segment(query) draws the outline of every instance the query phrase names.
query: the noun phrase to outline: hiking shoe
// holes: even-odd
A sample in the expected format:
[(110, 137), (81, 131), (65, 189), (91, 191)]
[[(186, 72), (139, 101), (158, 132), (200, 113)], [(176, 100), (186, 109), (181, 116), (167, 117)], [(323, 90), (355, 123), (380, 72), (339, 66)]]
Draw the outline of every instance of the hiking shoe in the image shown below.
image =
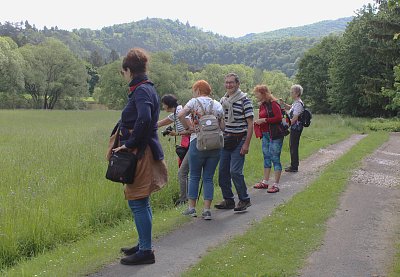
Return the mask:
[(291, 167), (287, 167), (286, 169), (285, 167), (285, 172), (298, 172), (298, 169), (296, 168)]
[(153, 264), (155, 263), (155, 259), (154, 252), (155, 251), (149, 250), (145, 251), (139, 251), (132, 255), (130, 255), (121, 259), (120, 262), (121, 264), (126, 265), (138, 265), (149, 264)]
[(245, 211), (249, 206), (250, 208), (251, 204), (250, 199), (249, 199), (245, 201), (240, 200), (236, 207), (235, 206), (234, 211)]
[(211, 212), (209, 211), (204, 211), (202, 214), (202, 218), (205, 220), (211, 220), (212, 219), (211, 216)]
[(235, 207), (235, 201), (232, 199), (225, 199), (218, 204), (217, 204), (213, 206), (217, 209), (234, 209)]
[(134, 254), (139, 251), (139, 247), (137, 244), (136, 246), (129, 248), (130, 247), (121, 248), (121, 252), (122, 252), (127, 256), (133, 255)]
[(186, 209), (186, 210), (182, 212), (182, 215), (188, 216), (197, 217), (197, 214), (195, 209), (193, 208), (190, 208)]

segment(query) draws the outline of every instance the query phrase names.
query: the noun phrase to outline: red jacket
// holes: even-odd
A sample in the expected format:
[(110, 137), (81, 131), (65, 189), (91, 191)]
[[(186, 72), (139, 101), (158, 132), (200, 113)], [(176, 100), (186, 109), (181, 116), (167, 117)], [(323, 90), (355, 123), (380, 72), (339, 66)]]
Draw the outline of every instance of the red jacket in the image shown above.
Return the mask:
[(276, 101), (272, 101), (272, 107), (273, 117), (269, 117), (267, 111), (266, 107), (266, 103), (262, 103), (260, 106), (259, 111), (259, 118), (266, 118), (266, 123), (264, 123), (260, 125), (259, 126), (261, 132), (269, 132), (269, 124), (271, 124), (278, 123), (282, 121), (282, 114), (280, 106)]

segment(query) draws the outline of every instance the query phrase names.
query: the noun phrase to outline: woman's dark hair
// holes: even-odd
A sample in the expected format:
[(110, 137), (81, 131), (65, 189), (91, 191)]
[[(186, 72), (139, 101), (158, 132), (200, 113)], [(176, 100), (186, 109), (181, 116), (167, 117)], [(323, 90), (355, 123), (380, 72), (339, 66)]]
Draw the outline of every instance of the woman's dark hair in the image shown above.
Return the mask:
[(169, 108), (175, 108), (178, 106), (178, 102), (177, 98), (174, 95), (168, 94), (166, 95), (165, 95), (161, 98), (161, 102), (167, 106)]
[(148, 56), (144, 49), (138, 48), (133, 48), (128, 51), (128, 52), (126, 56), (123, 60), (122, 67), (125, 71), (129, 68), (131, 73), (136, 74), (138, 74), (145, 73), (147, 69)]

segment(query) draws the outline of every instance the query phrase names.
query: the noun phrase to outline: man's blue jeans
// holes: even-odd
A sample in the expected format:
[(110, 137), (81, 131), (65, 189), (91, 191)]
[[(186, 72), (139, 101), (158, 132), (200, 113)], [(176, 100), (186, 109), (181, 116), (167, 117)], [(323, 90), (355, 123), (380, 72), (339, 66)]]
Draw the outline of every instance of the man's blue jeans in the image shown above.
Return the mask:
[(234, 199), (234, 195), (232, 191), (232, 185), (231, 180), (234, 183), (238, 196), (240, 200), (245, 201), (249, 199), (249, 197), (244, 177), (243, 170), (245, 160), (245, 156), (240, 154), (241, 149), (244, 143), (243, 139), (236, 148), (232, 150), (228, 150), (222, 149), (220, 154), (219, 177), (219, 185), (221, 189), (224, 199)]
[(137, 200), (128, 200), (129, 207), (131, 208), (133, 214), (136, 227), (138, 233), (139, 241), (139, 249), (143, 251), (150, 250), (152, 249), (152, 211), (150, 205), (149, 197), (148, 197)]
[(189, 173), (188, 198), (193, 200), (197, 199), (198, 195), (200, 178), (202, 177), (203, 181), (204, 193), (204, 200), (213, 200), (214, 189), (213, 178), (217, 166), (219, 161), (220, 155), (220, 150), (213, 150), (199, 151), (196, 146), (197, 138), (190, 143), (188, 155), (189, 155)]

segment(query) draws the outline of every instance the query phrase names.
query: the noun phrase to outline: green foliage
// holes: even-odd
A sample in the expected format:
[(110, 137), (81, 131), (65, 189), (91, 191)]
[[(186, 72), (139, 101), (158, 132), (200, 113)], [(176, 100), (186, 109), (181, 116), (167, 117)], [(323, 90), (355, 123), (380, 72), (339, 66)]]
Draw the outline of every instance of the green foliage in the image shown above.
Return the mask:
[(343, 33), (348, 23), (352, 21), (353, 17), (347, 17), (334, 20), (327, 20), (303, 26), (285, 28), (273, 31), (261, 33), (254, 34), (254, 33), (246, 35), (240, 38), (243, 41), (262, 41), (267, 40), (284, 38), (301, 37), (305, 37), (309, 38), (314, 37), (316, 38), (328, 36), (332, 34), (339, 34)]
[(105, 104), (111, 109), (122, 109), (126, 103), (128, 92), (128, 88), (126, 82), (123, 78), (120, 73), (121, 69), (121, 61), (116, 61), (112, 63), (99, 68), (100, 79), (99, 86), (95, 91), (94, 98), (101, 104)]
[(105, 62), (110, 63), (118, 59), (118, 55), (124, 55), (131, 47), (141, 47), (151, 52), (167, 51), (173, 54), (174, 63), (187, 63), (200, 70), (204, 65), (213, 63), (224, 64), (242, 64), (267, 70), (280, 70), (290, 77), (294, 75), (297, 68), (297, 61), (304, 53), (308, 49), (318, 41), (320, 37), (329, 33), (343, 31), (348, 18), (331, 21), (322, 22), (289, 30), (279, 30), (271, 33), (272, 35), (259, 34), (263, 38), (259, 39), (251, 35), (240, 38), (230, 38), (207, 32), (178, 21), (167, 20), (152, 18), (141, 21), (104, 27), (100, 30), (81, 29), (70, 32), (53, 27), (49, 29), (38, 30), (29, 24), (13, 23), (6, 22), (3, 26), (0, 22), (0, 35), (10, 36), (21, 46), (28, 43), (37, 44), (49, 37), (57, 38), (65, 43), (75, 54), (89, 61), (97, 67)]
[(400, 132), (400, 118), (393, 118), (389, 119), (379, 118), (375, 118), (365, 124), (368, 129), (375, 131), (379, 131), (396, 132)]
[(53, 39), (49, 39), (36, 46), (32, 45), (27, 45), (21, 48), (20, 51), (26, 62), (24, 69), (25, 83), (26, 92), (31, 95), (35, 108), (52, 109), (56, 107), (65, 108), (70, 108), (72, 103), (80, 101), (80, 97), (86, 96), (87, 88), (87, 73), (83, 62), (75, 57), (71, 51), (60, 41)]
[(385, 107), (388, 111), (389, 110), (396, 112), (397, 110), (397, 116), (400, 116), (400, 65), (396, 66), (395, 65), (394, 72), (395, 82), (393, 88), (383, 88), (382, 91), (383, 95), (389, 98), (390, 99), (392, 99), (389, 104)]
[(303, 99), (312, 110), (313, 112), (320, 113), (331, 113), (331, 108), (328, 100), (329, 78), (329, 70), (333, 57), (334, 52), (337, 48), (341, 37), (335, 36), (324, 37), (321, 43), (309, 50), (301, 60), (299, 64), (299, 69), (295, 79), (303, 86), (305, 92)]
[(24, 75), (23, 77), (24, 60), (20, 53), (19, 53), (17, 44), (11, 39), (7, 37), (0, 37), (0, 91), (7, 92), (19, 92), (24, 86)]
[(305, 98), (311, 105), (315, 111), (323, 113), (335, 112), (361, 116), (390, 116), (395, 115), (399, 112), (397, 88), (395, 82), (396, 71), (393, 75), (394, 67), (400, 63), (400, 45), (393, 38), (394, 34), (400, 31), (400, 9), (388, 9), (386, 2), (383, 1), (378, 10), (375, 6), (365, 6), (348, 26), (342, 38), (338, 39), (332, 38), (326, 38), (317, 46), (309, 51), (301, 61), (297, 78), (305, 88)]
[(188, 65), (184, 64), (173, 64), (172, 61), (173, 57), (170, 53), (164, 52), (159, 52), (152, 55), (150, 60), (149, 67), (149, 75), (150, 79), (154, 82), (156, 89), (160, 96), (167, 94), (183, 94), (187, 93), (190, 97), (191, 93), (192, 92), (188, 89), (191, 88), (191, 77), (188, 70)]

